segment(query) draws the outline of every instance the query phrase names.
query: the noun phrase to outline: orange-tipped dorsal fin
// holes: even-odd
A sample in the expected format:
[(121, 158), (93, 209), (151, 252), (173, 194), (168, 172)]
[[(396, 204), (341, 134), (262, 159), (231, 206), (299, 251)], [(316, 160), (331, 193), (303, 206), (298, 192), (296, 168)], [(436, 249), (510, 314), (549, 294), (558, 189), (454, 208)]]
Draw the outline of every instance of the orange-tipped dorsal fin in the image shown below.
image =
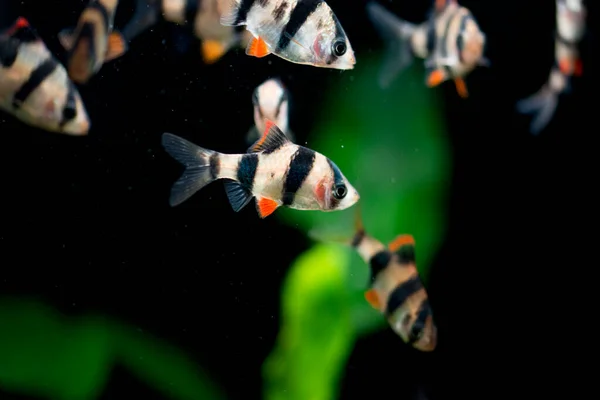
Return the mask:
[(271, 199), (265, 198), (257, 198), (257, 210), (261, 218), (264, 218), (270, 215), (279, 207), (279, 203), (276, 201)]
[(371, 306), (372, 307), (377, 310), (380, 310), (380, 303), (379, 298), (375, 289), (370, 289), (365, 292), (364, 296), (367, 301)]
[(23, 37), (27, 37), (26, 41), (40, 40), (37, 33), (30, 24), (27, 19), (23, 17), (19, 17), (13, 25), (7, 30), (5, 34), (9, 36), (13, 36), (18, 32), (26, 31), (28, 34)]
[(283, 146), (289, 142), (289, 140), (281, 130), (275, 124), (275, 123), (269, 120), (265, 120), (265, 129), (261, 137), (249, 148), (247, 152), (250, 153), (263, 152), (261, 151), (273, 152), (279, 148)]
[(110, 61), (122, 56), (127, 50), (128, 46), (124, 37), (118, 32), (114, 31), (108, 36), (107, 51), (105, 57), (105, 62)]
[(398, 235), (393, 241), (389, 243), (388, 248), (391, 252), (395, 252), (399, 250), (402, 246), (409, 245), (413, 246), (415, 245), (415, 241), (412, 235), (404, 234), (400, 235)]
[(267, 56), (270, 52), (268, 46), (264, 40), (260, 36), (252, 39), (248, 45), (246, 50), (246, 54), (252, 56), (260, 58)]

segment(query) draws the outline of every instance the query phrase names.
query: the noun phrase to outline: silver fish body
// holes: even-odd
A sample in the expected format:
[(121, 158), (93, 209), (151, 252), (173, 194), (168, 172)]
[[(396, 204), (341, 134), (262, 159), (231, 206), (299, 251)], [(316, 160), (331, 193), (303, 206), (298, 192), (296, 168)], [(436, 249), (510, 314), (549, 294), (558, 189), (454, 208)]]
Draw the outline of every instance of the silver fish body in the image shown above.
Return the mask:
[(237, 213), (255, 197), (259, 214), (263, 219), (282, 206), (302, 210), (336, 211), (345, 209), (355, 204), (361, 197), (333, 162), (321, 154), (290, 142), (278, 127), (268, 120), (265, 134), (244, 154), (224, 154), (201, 148), (186, 140), (168, 133), (163, 134), (162, 144), (166, 151), (179, 162), (186, 166), (184, 173), (172, 187), (170, 202), (172, 206), (180, 204), (206, 185), (216, 180), (223, 179), (230, 204)]
[(89, 119), (80, 95), (74, 84), (69, 78), (65, 69), (54, 57), (34, 30), (24, 18), (20, 18), (8, 32), (0, 35), (0, 108), (16, 117), (29, 125), (53, 132), (77, 136), (87, 135), (90, 127)]
[(353, 69), (356, 62), (353, 50), (347, 37), (339, 21), (329, 6), (322, 0), (223, 0), (221, 23), (227, 26), (234, 26), (245, 25), (255, 38), (264, 42), (266, 47), (259, 55), (250, 51), (252, 43), (250, 43), (247, 53), (259, 57), (272, 53), (288, 61), (295, 63), (342, 70)]

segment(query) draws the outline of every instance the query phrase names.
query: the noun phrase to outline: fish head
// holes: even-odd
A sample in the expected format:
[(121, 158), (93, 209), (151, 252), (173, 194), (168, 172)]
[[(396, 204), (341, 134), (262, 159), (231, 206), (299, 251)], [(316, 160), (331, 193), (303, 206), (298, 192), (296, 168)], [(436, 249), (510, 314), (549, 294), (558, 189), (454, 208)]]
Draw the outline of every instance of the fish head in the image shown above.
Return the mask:
[(309, 29), (314, 32), (310, 49), (312, 53), (312, 64), (316, 66), (344, 70), (348, 70), (353, 69), (356, 62), (355, 55), (349, 40), (337, 18), (326, 4), (322, 3), (317, 11), (310, 17), (311, 23), (315, 30)]
[(580, 0), (559, 0), (557, 3), (557, 29), (559, 33), (564, 39), (572, 42), (579, 41), (583, 36), (585, 29), (586, 9)]
[(279, 79), (273, 78), (266, 81), (256, 88), (252, 98), (254, 109), (254, 119), (257, 130), (261, 133), (266, 129), (266, 119), (271, 120), (285, 133), (288, 129), (289, 95), (287, 90)]
[(419, 301), (413, 301), (409, 298), (405, 303), (400, 306), (391, 316), (389, 321), (393, 330), (402, 338), (404, 342), (408, 343), (418, 350), (426, 352), (434, 350), (437, 345), (437, 328), (434, 323), (432, 310), (427, 299)]
[(486, 36), (481, 30), (474, 18), (471, 18), (466, 21), (465, 29), (463, 36), (464, 45), (461, 54), (464, 64), (471, 66), (477, 65), (483, 57), (486, 41)]
[(61, 123), (59, 124), (60, 132), (66, 134), (74, 136), (84, 136), (89, 133), (90, 125), (90, 120), (80, 95), (76, 92), (74, 96), (74, 101), (70, 105), (67, 101), (61, 112)]
[(324, 174), (323, 178), (319, 181), (315, 190), (315, 195), (320, 206), (323, 211), (337, 211), (346, 209), (352, 206), (358, 202), (360, 198), (358, 191), (354, 188), (336, 165), (330, 159), (326, 159), (327, 166), (323, 168)]

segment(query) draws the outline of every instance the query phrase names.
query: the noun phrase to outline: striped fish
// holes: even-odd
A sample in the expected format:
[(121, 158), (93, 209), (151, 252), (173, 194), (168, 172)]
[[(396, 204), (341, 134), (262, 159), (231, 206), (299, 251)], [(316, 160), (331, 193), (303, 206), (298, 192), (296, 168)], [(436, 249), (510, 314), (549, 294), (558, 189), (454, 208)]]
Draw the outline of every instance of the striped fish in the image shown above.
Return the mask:
[[(350, 246), (356, 250), (360, 256), (370, 267), (370, 282), (368, 290), (364, 294), (366, 300), (374, 309), (384, 314), (393, 331), (401, 337), (403, 341), (421, 351), (433, 351), (437, 344), (437, 330), (428, 298), (428, 294), (421, 281), (415, 263), (415, 242), (413, 236), (404, 234), (398, 236), (387, 246), (366, 233), (360, 214), (360, 208), (356, 207), (355, 232), (351, 239), (333, 239), (333, 241), (340, 242)], [(321, 232), (311, 231), (308, 235), (315, 240), (329, 240)]]
[(58, 35), (61, 45), (69, 52), (67, 68), (69, 75), (74, 82), (81, 84), (88, 82), (91, 77), (100, 70), (104, 63), (110, 61), (123, 55), (127, 50), (127, 42), (123, 35), (117, 31), (113, 30), (113, 24), (115, 13), (119, 0), (91, 0), (80, 16), (76, 27), (63, 29)]
[(77, 89), (69, 78), (65, 69), (54, 57), (49, 51), (43, 41), (25, 19), (21, 17), (16, 22), (9, 30), (0, 35), (0, 109), (8, 112), (29, 125), (49, 131), (79, 136), (87, 135), (90, 125), (87, 113)]
[(464, 98), (468, 97), (468, 91), (463, 78), (478, 66), (489, 66), (489, 62), (483, 55), (486, 38), (469, 10), (461, 6), (454, 0), (436, 0), (434, 9), (427, 21), (419, 25), (412, 24), (397, 17), (376, 2), (370, 2), (366, 7), (374, 25), (387, 44), (387, 55), (380, 77), (380, 85), (385, 88), (389, 86), (397, 74), (410, 65), (415, 56), (423, 59), (427, 70), (426, 85), (432, 88), (450, 79), (454, 80), (459, 95)]
[(238, 212), (255, 197), (257, 209), (261, 218), (267, 217), (281, 206), (302, 210), (312, 210), (329, 211), (343, 210), (357, 203), (360, 196), (332, 161), (319, 153), (307, 148), (293, 144), (273, 122), (267, 120), (264, 135), (244, 154), (224, 154), (202, 148), (186, 140), (169, 133), (164, 133), (162, 139), (163, 146), (170, 155), (186, 167), (184, 173), (172, 187), (170, 201), (171, 207), (180, 204), (206, 185), (218, 179), (224, 179), (227, 196), (234, 211)]
[(193, 33), (194, 37), (201, 41), (200, 50), (205, 63), (210, 64), (217, 62), (230, 50), (236, 47), (246, 47), (252, 38), (249, 33), (242, 32), (230, 26), (224, 26), (220, 23), (221, 11), (219, 0), (137, 0), (136, 14), (122, 31), (127, 38), (136, 36), (156, 23), (161, 15), (167, 21), (178, 25)]
[(254, 37), (246, 49), (246, 54), (257, 57), (263, 57), (272, 53), (290, 62), (321, 67), (345, 70), (353, 69), (356, 62), (353, 50), (345, 33), (337, 18), (329, 6), (322, 0), (223, 0), (221, 23), (226, 26), (236, 26), (245, 25), (247, 30), (251, 32)]
[(292, 142), (295, 140), (293, 133), (289, 129), (288, 123), (289, 115), (289, 93), (279, 78), (272, 78), (264, 82), (255, 89), (253, 93), (252, 100), (254, 111), (254, 120), (255, 124), (250, 130), (247, 136), (247, 140), (250, 144), (255, 142), (265, 130), (266, 120), (274, 121), (277, 126), (281, 129)]
[(552, 118), (557, 108), (560, 94), (570, 91), (571, 77), (580, 77), (583, 71), (578, 46), (585, 33), (586, 27), (586, 16), (587, 12), (581, 0), (556, 0), (556, 12), (555, 57), (555, 64), (552, 68), (547, 83), (536, 93), (525, 99), (518, 101), (516, 105), (517, 111), (524, 114), (535, 114), (530, 125), (530, 132), (535, 135), (539, 134), (548, 124)]

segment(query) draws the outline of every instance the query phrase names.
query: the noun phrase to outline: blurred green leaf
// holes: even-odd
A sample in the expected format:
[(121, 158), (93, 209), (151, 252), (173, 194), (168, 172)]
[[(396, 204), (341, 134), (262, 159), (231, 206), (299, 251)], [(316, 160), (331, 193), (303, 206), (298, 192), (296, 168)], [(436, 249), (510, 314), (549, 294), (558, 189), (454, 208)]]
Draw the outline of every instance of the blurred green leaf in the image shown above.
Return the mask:
[(85, 316), (77, 318), (66, 318), (53, 309), (33, 300), (2, 298), (0, 302), (0, 387), (4, 390), (56, 400), (91, 400), (97, 398), (104, 389), (110, 371), (117, 361), (122, 364), (152, 387), (156, 388), (172, 399), (193, 400), (200, 398), (220, 399), (225, 397), (205, 375), (200, 368), (178, 349), (132, 327), (98, 316)]
[(336, 397), (338, 382), (345, 362), (352, 348), (355, 337), (350, 311), (350, 294), (346, 280), (348, 261), (348, 253), (338, 246), (327, 244), (318, 244), (298, 257), (292, 266), (284, 284), (282, 294), (282, 327), (278, 337), (276, 347), (263, 366), (263, 373), (265, 380), (265, 400), (328, 400)]

